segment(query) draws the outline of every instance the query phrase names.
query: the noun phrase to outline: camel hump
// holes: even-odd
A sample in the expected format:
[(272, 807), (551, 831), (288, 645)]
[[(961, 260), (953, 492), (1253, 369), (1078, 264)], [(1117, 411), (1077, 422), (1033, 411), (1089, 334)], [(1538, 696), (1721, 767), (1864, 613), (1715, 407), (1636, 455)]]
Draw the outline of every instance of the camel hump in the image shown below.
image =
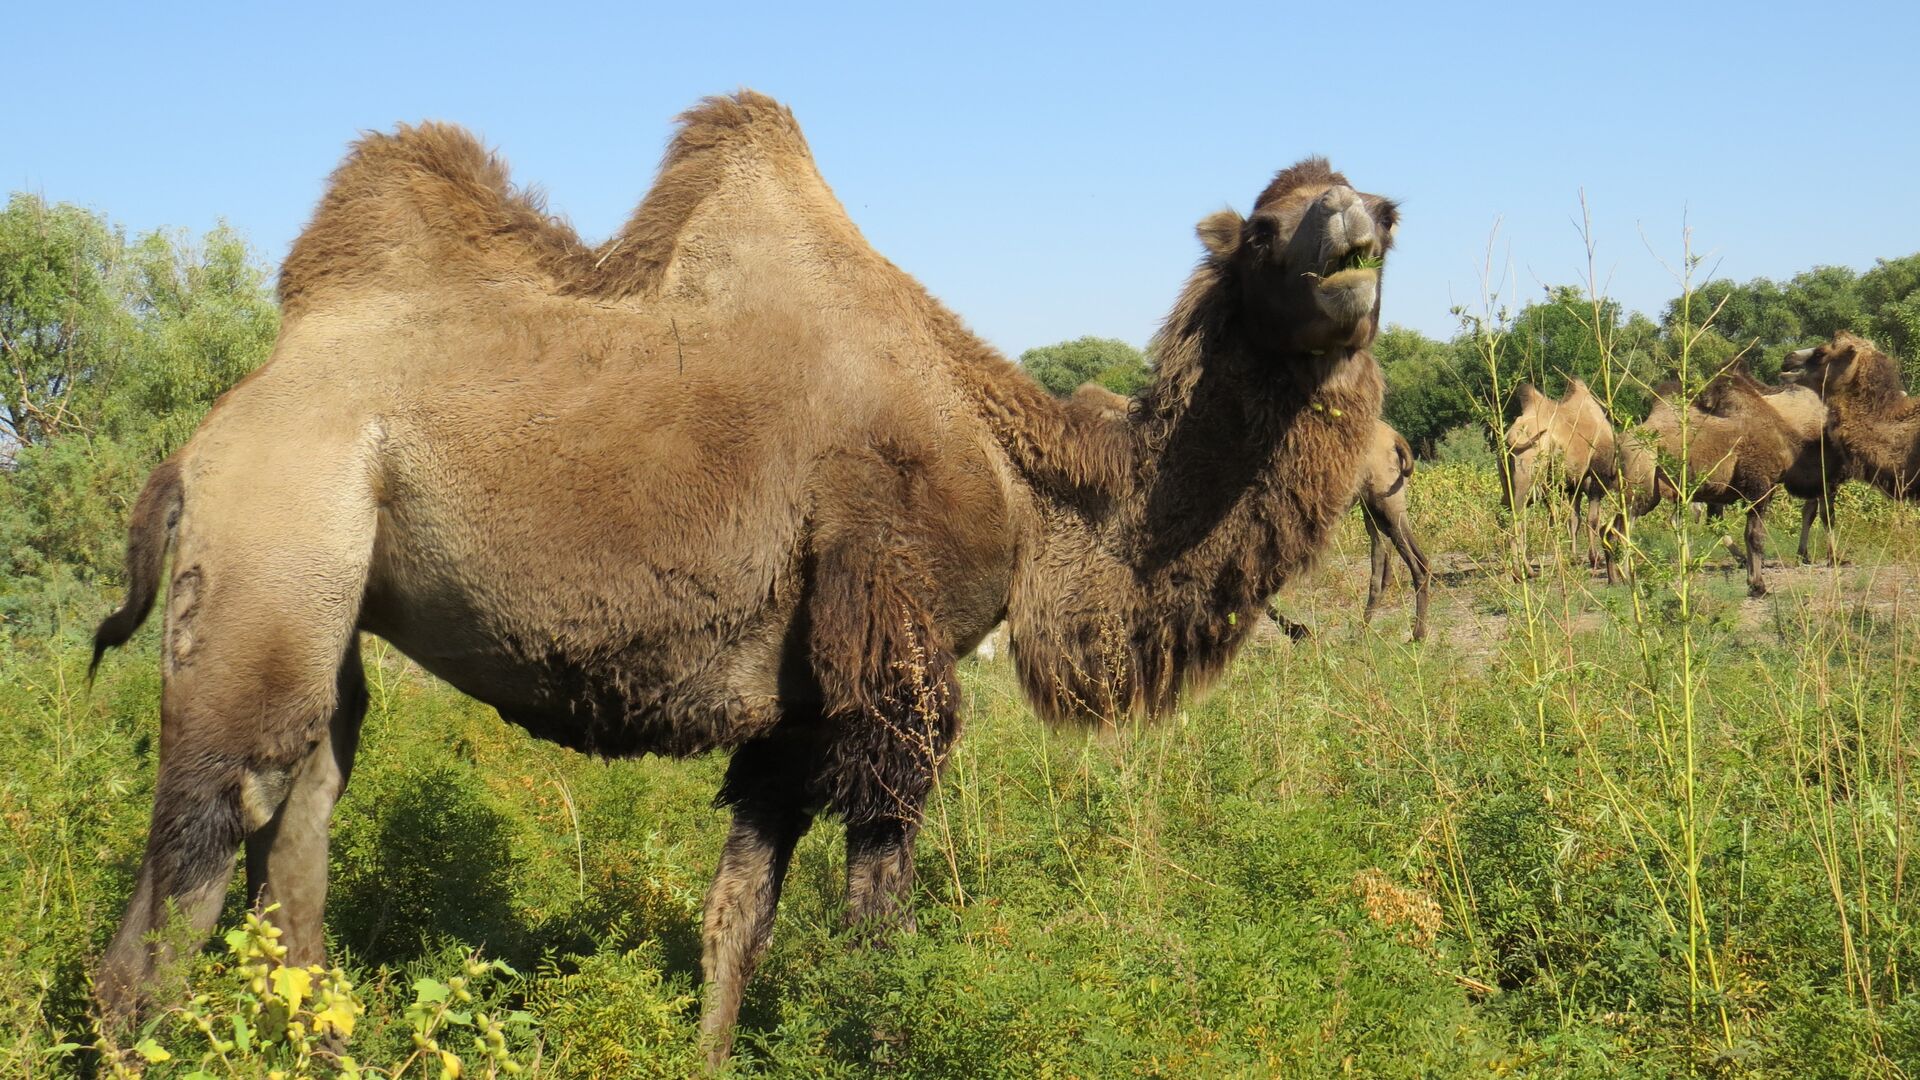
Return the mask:
[[(282, 268), (278, 291), (283, 310), (294, 313), (329, 286), (350, 286), (392, 280), (423, 269), (441, 279), (464, 263), (503, 261), (555, 268), (584, 250), (569, 228), (549, 217), (538, 194), (514, 187), (505, 163), (465, 129), (453, 124), (426, 122), (362, 136), (330, 178), (315, 215), (296, 240)], [(418, 259), (395, 258), (405, 252)]]
[(506, 162), (458, 125), (427, 121), (361, 137), (331, 177), (315, 215), (295, 242), (282, 268), (278, 287), (283, 313), (296, 314), (329, 288), (373, 285), (428, 288), (469, 280), (533, 277), (564, 293), (603, 296), (627, 295), (658, 282), (693, 214), (710, 193), (741, 173), (741, 160), (761, 160), (826, 192), (798, 124), (788, 108), (759, 93), (745, 89), (733, 95), (706, 98), (682, 114), (653, 188), (620, 233), (597, 249), (587, 247), (569, 226), (549, 215), (538, 192), (513, 185)]
[(770, 152), (796, 154), (811, 159), (811, 154), (798, 123), (790, 109), (768, 96), (748, 88), (729, 95), (717, 95), (704, 98), (678, 116), (679, 130), (670, 144), (666, 157), (667, 166), (688, 155), (709, 149), (730, 148), (745, 143)]

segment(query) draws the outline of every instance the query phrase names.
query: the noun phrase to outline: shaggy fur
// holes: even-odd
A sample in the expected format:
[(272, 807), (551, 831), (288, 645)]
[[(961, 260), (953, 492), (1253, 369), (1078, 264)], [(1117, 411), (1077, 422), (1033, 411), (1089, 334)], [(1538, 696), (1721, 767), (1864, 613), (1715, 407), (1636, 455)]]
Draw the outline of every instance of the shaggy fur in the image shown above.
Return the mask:
[[(1745, 561), (1751, 595), (1764, 595), (1764, 512), (1801, 451), (1781, 415), (1752, 387), (1731, 379), (1714, 388), (1709, 397), (1723, 412), (1711, 414), (1689, 400), (1676, 407), (1679, 385), (1669, 381), (1656, 388), (1654, 405), (1644, 426), (1657, 440), (1663, 456), (1679, 464), (1679, 473), (1669, 477), (1674, 489), (1711, 508), (1744, 501), (1748, 506)], [(1678, 410), (1683, 407), (1689, 411), (1684, 423)]]
[(1897, 363), (1868, 340), (1842, 330), (1827, 343), (1790, 355), (1782, 373), (1821, 396), (1828, 408), (1827, 433), (1845, 455), (1851, 475), (1875, 486), (1893, 498), (1908, 500), (1920, 497), (1920, 403), (1902, 390)]
[(714, 1061), (725, 1056), (744, 983), (765, 947), (792, 845), (822, 811), (847, 821), (849, 920), (873, 931), (907, 924), (913, 834), (959, 723), (952, 664), (1005, 615), (1026, 690), (1042, 714), (1105, 719), (1169, 709), (1181, 687), (1213, 678), (1236, 651), (1260, 602), (1310, 559), (1351, 500), (1380, 399), (1380, 378), (1366, 347), (1378, 323), (1380, 270), (1395, 211), (1311, 163), (1268, 190), (1247, 220), (1227, 211), (1202, 223), (1207, 252), (1159, 335), (1157, 379), (1123, 414), (1052, 398), (868, 245), (820, 178), (790, 113), (746, 91), (686, 113), (654, 187), (620, 235), (592, 250), (511, 185), (501, 162), (459, 129), (431, 124), (363, 138), (340, 169), (280, 275), (285, 318), (270, 361), (222, 399), (193, 438), (151, 482), (132, 524), (129, 603), (101, 626), (100, 648), (125, 640), (154, 596), (164, 550), (174, 549), (163, 658), (162, 749), (153, 825), (132, 903), (95, 982), (108, 1013), (129, 1014), (154, 968), (146, 941), (172, 904), (204, 931), (242, 840), (268, 856), (260, 891), (290, 902), (286, 939), (300, 955), (318, 955), (327, 820), (350, 765), (361, 710), (356, 634), (369, 631), (538, 736), (607, 756), (735, 751), (719, 800), (735, 817), (705, 911), (706, 1032)]
[(1838, 566), (1838, 551), (1833, 532), (1834, 507), (1837, 490), (1855, 471), (1843, 448), (1826, 432), (1827, 410), (1819, 395), (1806, 387), (1790, 384), (1772, 386), (1758, 382), (1743, 364), (1735, 364), (1708, 382), (1694, 400), (1702, 412), (1732, 417), (1757, 398), (1777, 414), (1781, 433), (1794, 457), (1779, 481), (1788, 494), (1803, 501), (1802, 525), (1797, 556), (1802, 563), (1811, 562), (1810, 545), (1812, 526), (1817, 515), (1825, 524), (1829, 564)]

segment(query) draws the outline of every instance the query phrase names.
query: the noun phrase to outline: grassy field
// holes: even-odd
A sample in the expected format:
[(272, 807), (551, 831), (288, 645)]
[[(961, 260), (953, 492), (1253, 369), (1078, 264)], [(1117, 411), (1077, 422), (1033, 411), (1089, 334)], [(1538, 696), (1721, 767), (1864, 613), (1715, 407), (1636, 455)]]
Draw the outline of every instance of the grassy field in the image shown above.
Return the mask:
[[(1889, 1077), (1920, 1074), (1919, 907), (1905, 877), (1917, 821), (1912, 776), (1920, 516), (1851, 489), (1841, 508), (1842, 569), (1772, 570), (1773, 596), (1750, 601), (1722, 543), (1738, 522), (1682, 524), (1664, 510), (1635, 526), (1646, 553), (1634, 586), (1606, 587), (1574, 561), (1544, 511), (1524, 528), (1535, 576), (1516, 577), (1491, 473), (1424, 465), (1414, 480), (1415, 517), (1441, 570), (1429, 644), (1408, 646), (1404, 585), (1370, 632), (1358, 626), (1365, 548), (1357, 519), (1317, 571), (1279, 600), (1317, 632), (1301, 644), (1264, 633), (1213, 693), (1157, 726), (1098, 732), (1046, 728), (1022, 705), (1005, 659), (963, 664), (968, 721), (918, 845), (918, 932), (883, 953), (856, 950), (838, 930), (844, 864), (836, 826), (819, 825), (798, 850), (771, 955), (749, 993), (733, 1074), (744, 1076), (1608, 1076)], [(313, 1075), (335, 1075), (341, 1049), (363, 1067), (438, 1077), (457, 1053), (466, 1074), (677, 1076), (695, 1071), (699, 905), (726, 823), (709, 805), (724, 762), (599, 762), (532, 740), (373, 642), (368, 659), (374, 697), (353, 782), (336, 818), (329, 933), (358, 1008), (351, 1038), (306, 1060)], [(44, 633), (19, 637), (0, 671), (0, 1075), (34, 1077), (110, 1069), (90, 1049), (86, 972), (113, 929), (144, 835), (156, 755), (158, 678), (151, 627), (85, 691), (83, 638), (106, 599), (49, 598)], [(172, 1010), (143, 1033), (148, 1076), (255, 1075), (302, 1062), (283, 1025), (290, 987), (252, 984), (270, 939), (236, 932), (180, 972)], [(1773, 551), (1792, 555), (1799, 508), (1778, 508)], [(311, 987), (292, 1016), (307, 1026), (334, 999)], [(222, 929), (243, 925), (237, 884)]]

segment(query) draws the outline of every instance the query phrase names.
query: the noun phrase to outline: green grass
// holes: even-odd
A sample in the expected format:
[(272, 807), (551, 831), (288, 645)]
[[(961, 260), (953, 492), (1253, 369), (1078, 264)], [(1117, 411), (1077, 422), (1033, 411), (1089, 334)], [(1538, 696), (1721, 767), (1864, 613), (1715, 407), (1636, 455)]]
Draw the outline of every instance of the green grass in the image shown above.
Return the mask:
[[(1712, 536), (1738, 524), (1686, 525), (1704, 562), (1681, 574), (1680, 537), (1662, 511), (1635, 527), (1649, 558), (1632, 586), (1604, 588), (1573, 555), (1544, 510), (1523, 524), (1539, 576), (1514, 579), (1490, 473), (1422, 465), (1412, 499), (1428, 550), (1448, 553), (1428, 646), (1407, 646), (1403, 586), (1371, 634), (1358, 627), (1364, 541), (1356, 520), (1311, 578), (1280, 601), (1318, 628), (1306, 643), (1256, 642), (1213, 694), (1160, 725), (1101, 733), (1046, 728), (1022, 705), (1006, 662), (963, 664), (968, 720), (918, 844), (917, 932), (883, 953), (854, 949), (838, 931), (844, 868), (837, 827), (818, 825), (797, 853), (771, 955), (748, 994), (735, 1073), (744, 1076), (1741, 1076), (1904, 1076), (1920, 1070), (1914, 892), (1904, 879), (1915, 819), (1910, 792), (1916, 634), (1904, 607), (1916, 516), (1873, 499), (1843, 505), (1841, 541), (1854, 566), (1776, 576), (1776, 595), (1752, 602)], [(421, 984), (447, 986), (476, 951), (517, 971), (490, 977), (475, 1010), (530, 1014), (503, 1034), (512, 1060), (537, 1076), (688, 1075), (696, 1066), (699, 903), (726, 827), (710, 803), (722, 760), (598, 762), (529, 738), (374, 643), (368, 654), (373, 700), (352, 785), (336, 816), (330, 920), (333, 951), (366, 1007), (347, 1049), (362, 1063), (393, 1069), (413, 1054)], [(0, 1075), (69, 1076), (93, 1067), (86, 1013), (86, 970), (111, 933), (144, 837), (157, 741), (157, 671), (150, 628), (84, 693), (83, 607), (49, 606), (50, 636), (17, 639), (0, 670)], [(215, 940), (174, 991), (221, 1015), (245, 1007), (241, 963)], [(209, 1045), (188, 1017), (174, 1013), (147, 1034), (173, 1056), (148, 1075), (185, 1076)], [(1791, 554), (1796, 506), (1774, 517), (1776, 550)], [(442, 1025), (442, 1045), (467, 1048), (469, 1033)], [(222, 928), (243, 919), (236, 885)]]

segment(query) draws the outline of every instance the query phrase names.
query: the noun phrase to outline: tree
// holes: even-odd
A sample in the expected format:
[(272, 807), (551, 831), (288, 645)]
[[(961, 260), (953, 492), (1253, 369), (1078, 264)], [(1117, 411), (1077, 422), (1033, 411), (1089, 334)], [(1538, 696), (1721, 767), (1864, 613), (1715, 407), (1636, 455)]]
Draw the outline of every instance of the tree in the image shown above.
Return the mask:
[(1381, 366), (1387, 388), (1382, 417), (1397, 430), (1424, 456), (1432, 456), (1439, 439), (1450, 429), (1479, 420), (1485, 411), (1488, 379), (1484, 368), (1467, 348), (1429, 338), (1419, 331), (1391, 324), (1378, 335), (1373, 344), (1373, 354)]
[(0, 213), (0, 462), (10, 461), (21, 448), (41, 444), (74, 429), (84, 430), (89, 395), (109, 379), (122, 350), (128, 322), (121, 294), (123, 238), (102, 216), (68, 204), (48, 205), (36, 195), (15, 193)]
[(1662, 377), (1649, 321), (1637, 315), (1630, 319), (1617, 301), (1603, 298), (1597, 302), (1577, 286), (1548, 287), (1543, 300), (1525, 305), (1514, 319), (1502, 343), (1508, 384), (1526, 379), (1551, 396), (1562, 396), (1570, 379), (1584, 380), (1594, 393), (1619, 415), (1641, 416), (1648, 402), (1647, 390)]
[(193, 245), (185, 237), (156, 231), (128, 246), (121, 230), (102, 216), (66, 204), (49, 206), (33, 195), (14, 195), (0, 215), (0, 580), (92, 578), (118, 569), (125, 511), (149, 470), (188, 437), (217, 396), (266, 359), (277, 331), (277, 314), (264, 271), (252, 260), (242, 238), (222, 224)]
[(1020, 364), (1050, 392), (1057, 396), (1067, 396), (1084, 383), (1093, 381), (1117, 393), (1130, 396), (1146, 384), (1150, 377), (1150, 365), (1141, 351), (1119, 340), (1086, 336), (1074, 340), (1028, 350), (1020, 355)]

